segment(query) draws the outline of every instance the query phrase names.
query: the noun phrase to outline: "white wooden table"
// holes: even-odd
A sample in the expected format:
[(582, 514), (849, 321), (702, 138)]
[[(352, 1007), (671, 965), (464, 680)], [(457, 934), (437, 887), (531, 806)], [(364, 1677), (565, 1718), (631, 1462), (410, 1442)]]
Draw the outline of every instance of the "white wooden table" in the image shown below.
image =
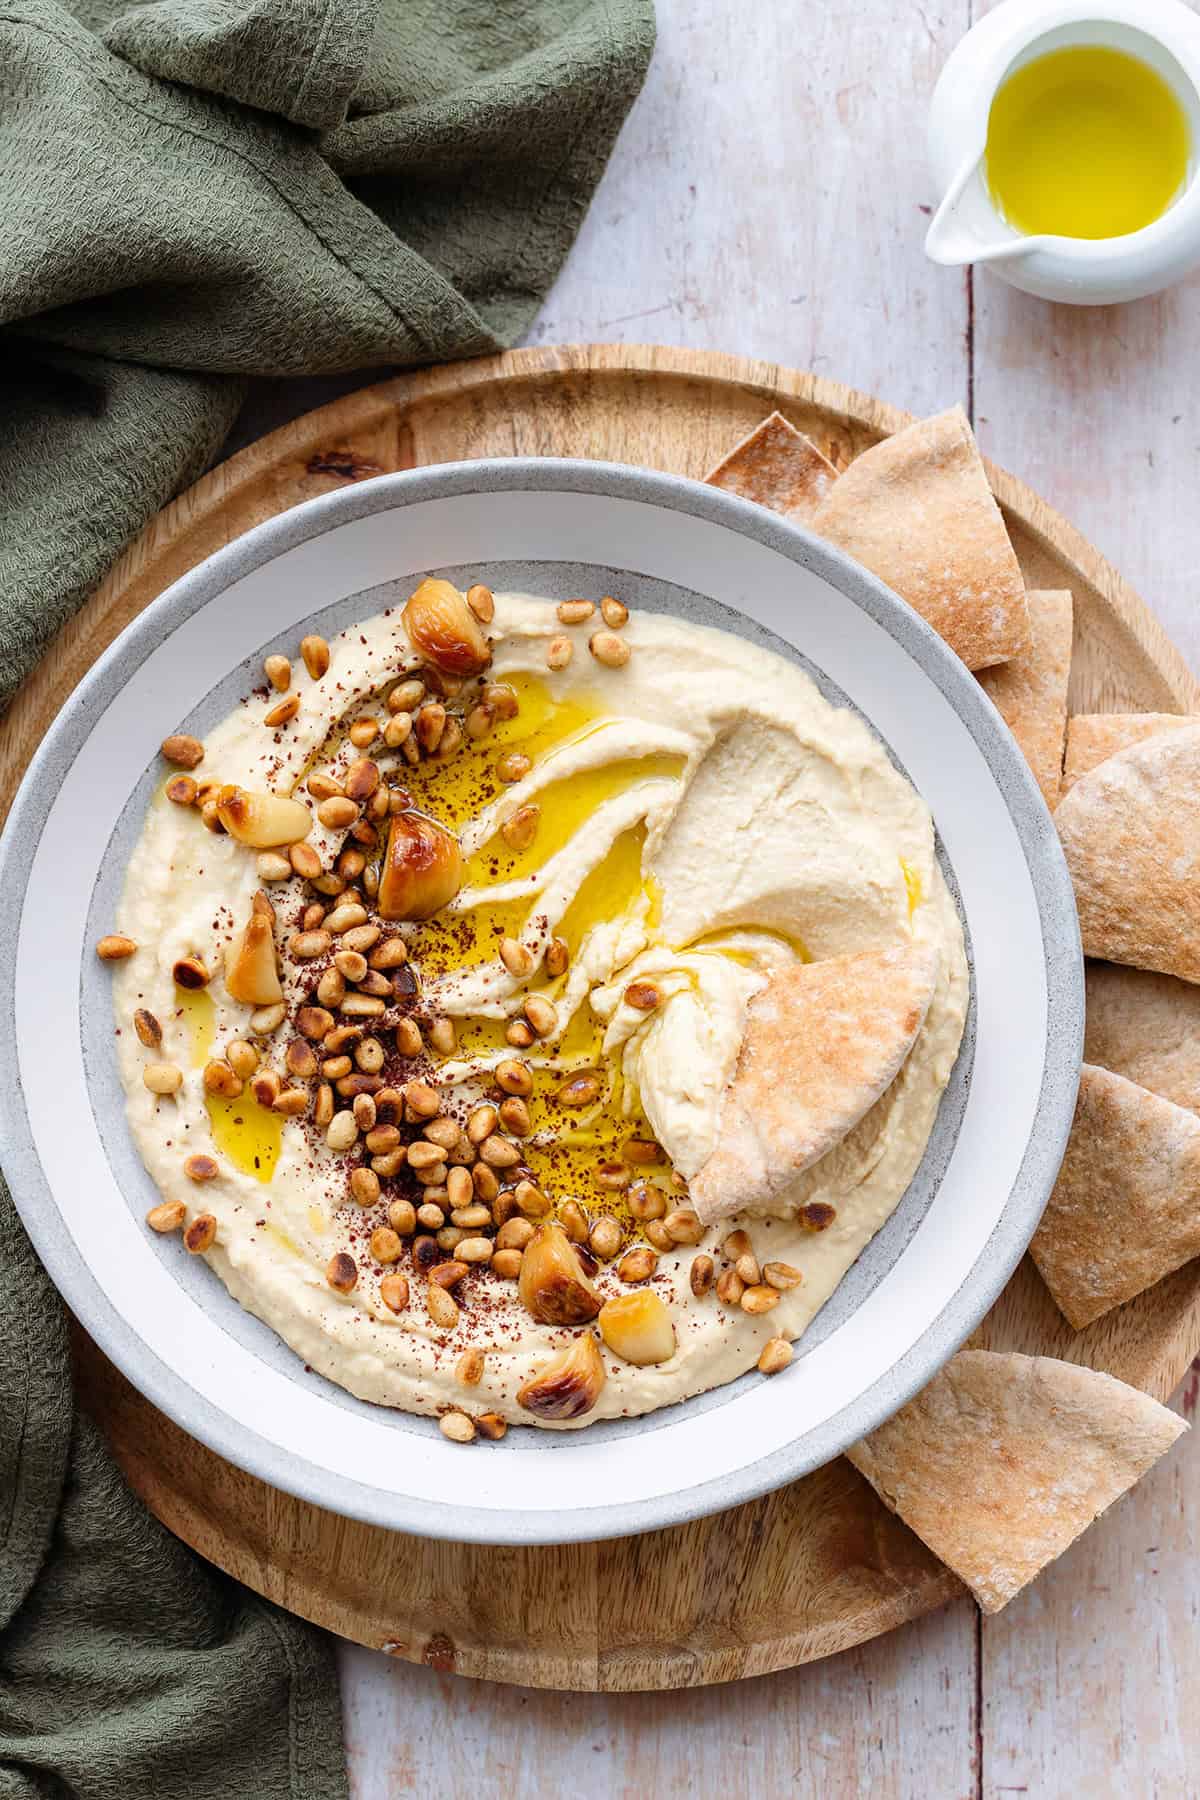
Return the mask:
[[(1080, 527), (1146, 597), (1199, 669), (1200, 468), (1200, 281), (1132, 306), (1102, 310), (1051, 308), (988, 277), (932, 268), (920, 248), (934, 194), (923, 161), (925, 106), (945, 56), (986, 4), (964, 0), (658, 0), (660, 39), (654, 65), (567, 267), (537, 321), (530, 341), (653, 341), (733, 351), (814, 370), (921, 413), (966, 403), (986, 453), (1021, 476)], [(689, 1796), (944, 1800), (998, 1795), (1190, 1797), (1200, 1793), (1200, 1497), (1200, 1436), (1184, 1440), (1136, 1491), (1000, 1617), (983, 1623), (967, 1602), (829, 1662), (714, 1690), (610, 1698), (547, 1694), (469, 1683), (347, 1646), (341, 1663), (355, 1800), (408, 1800), (408, 1796), (666, 1800)], [(309, 383), (257, 403), (239, 435), (247, 439), (329, 394)], [(1197, 1394), (1194, 1376), (1176, 1403), (1190, 1414)]]

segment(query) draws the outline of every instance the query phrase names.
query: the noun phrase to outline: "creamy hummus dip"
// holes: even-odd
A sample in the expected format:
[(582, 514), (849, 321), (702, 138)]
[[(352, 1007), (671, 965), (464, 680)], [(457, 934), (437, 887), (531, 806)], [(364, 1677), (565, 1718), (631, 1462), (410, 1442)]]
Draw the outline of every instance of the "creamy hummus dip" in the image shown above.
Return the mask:
[[(936, 860), (930, 813), (861, 719), (828, 703), (796, 666), (736, 636), (621, 606), (471, 590), (472, 611), (448, 584), (426, 583), (413, 599), (331, 640), (307, 639), (294, 669), (268, 658), (271, 679), (206, 737), (165, 745), (178, 767), (153, 800), (129, 869), (116, 927), (131, 945), (115, 971), (116, 1040), (133, 1136), (163, 1199), (149, 1222), (178, 1228), (240, 1303), (269, 1324), (307, 1364), (366, 1401), (442, 1416), (447, 1435), (502, 1434), (504, 1422), (570, 1426), (648, 1411), (726, 1382), (756, 1364), (775, 1369), (903, 1195), (921, 1159), (959, 1047), (969, 986), (960, 923)], [(769, 1202), (707, 1228), (689, 1205), (688, 1185), (712, 1153), (752, 1000), (781, 968), (916, 941), (936, 950), (937, 978), (924, 1020), (897, 1076), (852, 1129)]]

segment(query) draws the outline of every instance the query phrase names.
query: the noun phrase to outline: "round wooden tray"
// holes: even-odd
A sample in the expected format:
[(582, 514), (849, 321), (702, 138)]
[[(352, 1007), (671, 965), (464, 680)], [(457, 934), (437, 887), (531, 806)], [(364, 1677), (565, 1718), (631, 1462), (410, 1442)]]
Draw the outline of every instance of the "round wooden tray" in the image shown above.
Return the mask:
[[(217, 1458), (152, 1409), (79, 1333), (79, 1388), (138, 1494), (171, 1529), (211, 1560), (271, 1599), (351, 1639), (460, 1673), (539, 1686), (610, 1690), (669, 1688), (755, 1675), (832, 1653), (915, 1617), (962, 1590), (842, 1459), (763, 1500), (718, 1517), (640, 1538), (535, 1551), (442, 1544), (353, 1524), (277, 1492)], [(700, 476), (768, 411), (777, 406), (841, 466), (907, 416), (825, 379), (723, 355), (615, 346), (533, 350), (417, 373), (355, 393), (272, 434), (210, 473), (150, 524), (80, 615), (60, 635), (0, 726), (0, 804), (5, 808), (34, 745), (77, 681), (118, 631), (175, 578), (259, 521), (340, 484), (423, 464), (518, 453), (613, 459)], [(1077, 608), (1072, 710), (1200, 710), (1200, 689), (1146, 607), (1078, 534), (1008, 474), (990, 471), (1030, 587), (1071, 587)], [(1078, 1335), (1067, 1327), (1026, 1259), (974, 1341), (985, 1346), (1067, 1357), (1111, 1372), (1165, 1399), (1200, 1346), (1200, 1265), (1189, 1266)]]

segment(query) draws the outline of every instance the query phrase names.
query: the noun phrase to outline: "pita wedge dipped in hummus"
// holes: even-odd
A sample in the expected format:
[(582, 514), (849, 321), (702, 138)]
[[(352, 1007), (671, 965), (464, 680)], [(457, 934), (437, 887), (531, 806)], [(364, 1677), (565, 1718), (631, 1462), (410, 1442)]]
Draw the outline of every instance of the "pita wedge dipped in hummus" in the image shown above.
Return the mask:
[(236, 1299), (274, 1328), (309, 1366), (368, 1401), (440, 1416), (448, 1437), (501, 1436), (510, 1422), (565, 1427), (644, 1412), (726, 1382), (756, 1364), (771, 1374), (898, 1202), (919, 1164), (960, 1044), (969, 985), (960, 923), (937, 863), (929, 811), (861, 719), (828, 703), (797, 667), (741, 638), (603, 600), (535, 598), (425, 580), (404, 605), (265, 663), (266, 683), (206, 737), (167, 739), (165, 775), (132, 858), (114, 935), (98, 948), (114, 961), (118, 1048), (132, 1131), (162, 1197), (147, 1221), (203, 1256)]

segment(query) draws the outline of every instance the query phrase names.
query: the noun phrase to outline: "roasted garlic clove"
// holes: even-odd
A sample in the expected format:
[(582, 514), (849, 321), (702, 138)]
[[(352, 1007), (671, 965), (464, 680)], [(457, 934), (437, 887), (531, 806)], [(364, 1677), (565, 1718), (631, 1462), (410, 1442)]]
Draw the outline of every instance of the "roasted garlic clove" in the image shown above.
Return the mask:
[(262, 913), (254, 911), (241, 932), (236, 934), (225, 956), (225, 986), (234, 999), (257, 1008), (271, 1006), (283, 1000), (283, 992), (278, 973), (274, 937), (269, 919)]
[(380, 874), (376, 906), (381, 917), (391, 920), (428, 920), (458, 893), (462, 880), (462, 860), (457, 838), (438, 822), (415, 811), (404, 811), (391, 818), (385, 856)]
[(536, 1231), (525, 1248), (519, 1282), (519, 1296), (526, 1309), (535, 1319), (547, 1324), (574, 1325), (585, 1323), (595, 1317), (601, 1308), (599, 1295), (584, 1272), (571, 1242), (562, 1226), (554, 1220), (546, 1220)]
[(643, 1288), (608, 1300), (601, 1309), (598, 1322), (605, 1342), (610, 1350), (625, 1361), (641, 1366), (667, 1362), (675, 1353), (677, 1339), (667, 1306), (656, 1292)]
[(543, 1419), (569, 1420), (580, 1417), (596, 1406), (605, 1382), (605, 1372), (595, 1337), (589, 1330), (581, 1334), (563, 1351), (559, 1353), (517, 1391), (517, 1401), (522, 1408)]
[(312, 829), (312, 818), (306, 806), (291, 797), (244, 789), (233, 784), (221, 787), (216, 814), (229, 835), (242, 844), (261, 850), (294, 843), (306, 838)]
[(449, 675), (467, 676), (481, 673), (490, 659), (490, 649), (486, 638), (462, 593), (445, 579), (426, 578), (416, 589), (402, 611), (402, 621), (414, 646), (429, 664)]

